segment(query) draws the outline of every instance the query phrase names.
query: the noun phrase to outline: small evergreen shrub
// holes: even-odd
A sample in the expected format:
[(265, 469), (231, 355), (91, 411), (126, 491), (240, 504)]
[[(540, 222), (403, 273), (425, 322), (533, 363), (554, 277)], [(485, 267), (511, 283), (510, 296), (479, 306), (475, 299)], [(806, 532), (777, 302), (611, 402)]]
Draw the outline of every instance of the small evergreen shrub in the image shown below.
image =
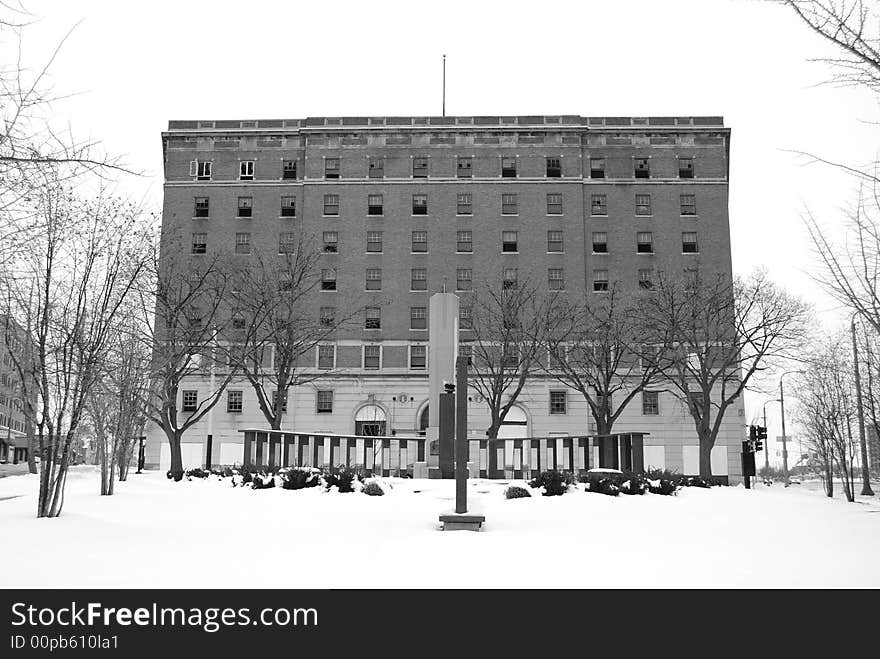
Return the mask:
[(378, 483), (374, 481), (370, 481), (363, 486), (362, 492), (370, 496), (383, 496), (385, 493), (382, 487)]
[(185, 472), (185, 476), (188, 480), (192, 480), (192, 478), (201, 478), (199, 479), (207, 478), (212, 472), (198, 467), (190, 469)]
[(649, 487), (649, 491), (654, 494), (667, 495), (675, 495), (679, 487), (675, 481), (663, 478), (656, 479), (648, 479)]
[(647, 478), (643, 474), (639, 474), (631, 472), (626, 472), (620, 477), (622, 481), (619, 485), (621, 493), (629, 495), (643, 495), (648, 491), (649, 485)]
[(319, 470), (314, 470), (308, 467), (292, 467), (279, 471), (279, 475), (281, 480), (281, 488), (289, 490), (294, 490), (317, 486), (321, 484), (321, 474)]
[(587, 481), (585, 487), (587, 492), (604, 494), (610, 496), (618, 496), (622, 488), (616, 483), (615, 483), (613, 478), (603, 477), (597, 477)]
[(533, 488), (544, 487), (544, 496), (549, 496), (562, 495), (566, 493), (569, 485), (573, 482), (573, 477), (571, 473), (554, 470), (548, 470), (541, 473), (529, 482), (529, 486)]
[(517, 486), (510, 486), (505, 489), (504, 495), (506, 499), (524, 498), (531, 497), (530, 493), (527, 489)]
[(337, 467), (336, 469), (323, 474), (325, 488), (329, 491), (331, 487), (336, 487), (340, 493), (347, 493), (354, 492), (358, 484), (361, 480), (362, 475), (359, 469), (346, 467)]

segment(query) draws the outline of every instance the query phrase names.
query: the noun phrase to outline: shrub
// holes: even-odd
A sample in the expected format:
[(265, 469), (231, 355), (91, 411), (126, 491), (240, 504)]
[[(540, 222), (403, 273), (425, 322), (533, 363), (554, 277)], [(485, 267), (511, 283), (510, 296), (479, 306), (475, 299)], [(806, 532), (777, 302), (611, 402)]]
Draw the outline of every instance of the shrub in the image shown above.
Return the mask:
[(510, 486), (505, 489), (504, 495), (506, 499), (510, 499), (532, 497), (528, 490), (522, 487), (516, 486)]
[(362, 474), (360, 470), (356, 468), (342, 467), (337, 467), (337, 469), (323, 473), (324, 484), (327, 490), (335, 486), (340, 493), (349, 493), (355, 491), (357, 483), (361, 481)]
[(371, 481), (366, 483), (362, 490), (363, 493), (372, 496), (383, 496), (385, 493), (382, 487), (375, 481)]
[(541, 473), (530, 481), (529, 486), (533, 488), (544, 487), (544, 496), (562, 495), (566, 493), (569, 484), (573, 483), (573, 477), (571, 473), (554, 470), (548, 470)]
[(267, 489), (275, 487), (275, 480), (274, 475), (268, 472), (260, 472), (252, 475), (252, 489)]
[(279, 471), (279, 475), (281, 480), (281, 488), (289, 490), (294, 490), (317, 486), (321, 484), (321, 471), (307, 467), (291, 467)]
[(619, 478), (623, 479), (619, 486), (621, 493), (629, 495), (644, 495), (648, 490), (649, 486), (647, 478), (643, 474), (639, 474), (631, 472), (624, 472)]
[(673, 495), (677, 492), (678, 486), (675, 481), (663, 478), (656, 479), (648, 479), (649, 487), (649, 491), (654, 494), (667, 495)]
[(192, 478), (206, 478), (211, 475), (212, 472), (201, 468), (196, 467), (185, 471), (185, 476), (188, 480), (192, 480)]
[(618, 496), (621, 490), (620, 486), (615, 482), (613, 478), (605, 477), (597, 477), (587, 481), (585, 487), (587, 492), (599, 493), (611, 496)]

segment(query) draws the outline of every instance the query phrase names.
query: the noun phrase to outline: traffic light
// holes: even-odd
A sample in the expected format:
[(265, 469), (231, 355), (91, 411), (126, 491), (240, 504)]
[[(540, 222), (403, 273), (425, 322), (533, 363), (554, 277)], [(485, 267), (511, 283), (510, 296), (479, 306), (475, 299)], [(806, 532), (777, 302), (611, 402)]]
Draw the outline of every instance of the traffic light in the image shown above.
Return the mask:
[(756, 426), (757, 440), (767, 440), (767, 428), (762, 426)]
[(764, 450), (763, 449), (763, 445), (762, 440), (758, 439), (755, 441), (754, 448), (755, 452)]
[(749, 441), (753, 443), (756, 439), (757, 431), (757, 427), (753, 425), (749, 425)]

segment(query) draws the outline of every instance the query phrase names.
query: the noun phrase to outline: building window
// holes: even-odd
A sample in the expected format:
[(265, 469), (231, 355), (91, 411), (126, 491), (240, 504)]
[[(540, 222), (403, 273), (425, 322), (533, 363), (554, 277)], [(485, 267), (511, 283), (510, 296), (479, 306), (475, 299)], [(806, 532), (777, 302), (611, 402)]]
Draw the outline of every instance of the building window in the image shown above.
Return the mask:
[(235, 238), (235, 254), (251, 254), (251, 233), (236, 233)]
[(520, 353), (519, 347), (516, 343), (506, 342), (502, 345), (501, 356), (501, 368), (515, 368), (518, 366)]
[(244, 218), (252, 217), (253, 211), (253, 197), (238, 197), (237, 217)]
[(547, 251), (549, 252), (560, 253), (564, 251), (563, 246), (563, 231), (559, 230), (551, 230), (547, 232)]
[(469, 306), (461, 306), (459, 310), (459, 329), (465, 330), (469, 330), (473, 328), (473, 323), (472, 308)]
[(323, 198), (323, 215), (328, 216), (339, 216), (339, 194), (326, 194)]
[(460, 157), (457, 158), (457, 178), (472, 178), (472, 157)]
[(502, 175), (503, 178), (515, 178), (517, 175), (517, 159), (514, 157), (502, 157), (501, 161)]
[(653, 253), (653, 243), (652, 232), (637, 232), (637, 253)]
[(317, 413), (333, 413), (333, 390), (318, 390), (316, 394), (316, 409)]
[(331, 344), (322, 344), (318, 346), (318, 369), (331, 369), (335, 367), (335, 345)]
[(370, 156), (368, 159), (368, 174), (369, 178), (384, 178), (384, 166), (385, 162), (384, 157), (379, 156), (379, 157)]
[(338, 253), (338, 232), (323, 232), (323, 251), (326, 253)]
[(472, 193), (459, 193), (457, 196), (457, 215), (472, 215)]
[(566, 391), (550, 391), (550, 414), (567, 414), (566, 397)]
[(326, 179), (340, 179), (339, 166), (339, 158), (325, 158), (324, 163), (325, 168), (324, 177)]
[(296, 198), (292, 196), (283, 196), (281, 199), (281, 204), (280, 217), (296, 217)]
[(212, 161), (202, 161), (192, 160), (190, 167), (190, 176), (195, 176), (197, 180), (211, 180), (212, 174)]
[(410, 329), (415, 330), (423, 330), (427, 329), (427, 307), (411, 307), (410, 322)]
[(428, 251), (428, 235), (427, 231), (412, 231), (412, 252), (424, 253)]
[(467, 366), (473, 366), (473, 354), (472, 345), (468, 344), (460, 343), (459, 346), (458, 356), (465, 358)]
[(607, 216), (607, 196), (604, 194), (593, 194), (591, 197), (591, 215), (598, 216)]
[(368, 195), (368, 215), (375, 216), (380, 216), (384, 214), (383, 194), (376, 194), (374, 195)]
[(254, 180), (254, 161), (240, 161), (240, 167), (239, 180)]
[(365, 310), (365, 323), (364, 328), (367, 330), (376, 330), (381, 329), (381, 308), (377, 307), (367, 307)]
[(209, 217), (209, 197), (194, 197), (194, 217), (199, 218), (205, 218)]
[(325, 306), (320, 308), (319, 322), (321, 327), (332, 327), (335, 323), (336, 308), (334, 307)]
[(608, 290), (608, 270), (593, 270), (593, 292), (602, 292)]
[(518, 212), (517, 194), (502, 194), (502, 207), (501, 212), (505, 215), (516, 215)]
[(410, 369), (426, 369), (427, 353), (427, 348), (423, 345), (412, 345), (410, 348)]
[(472, 231), (456, 231), (456, 251), (458, 252), (469, 253), (473, 251), (472, 235)]
[(182, 393), (182, 412), (195, 412), (197, 408), (197, 403), (198, 395), (196, 390), (184, 390)]
[(364, 369), (373, 370), (377, 370), (380, 368), (381, 352), (381, 346), (377, 345), (364, 345)]
[(563, 198), (562, 194), (546, 194), (547, 210), (547, 215), (563, 215)]
[(367, 231), (367, 239), (366, 252), (383, 252), (383, 231)]
[(694, 161), (693, 157), (679, 157), (678, 161), (679, 165), (679, 178), (684, 179), (690, 179), (694, 178)]
[(423, 268), (413, 268), (411, 271), (411, 291), (423, 291), (427, 290), (427, 269)]
[(503, 271), (502, 286), (502, 290), (513, 290), (518, 288), (518, 272), (516, 268), (505, 268)]
[(377, 291), (382, 289), (382, 272), (381, 268), (366, 268), (365, 287), (367, 291)]
[(472, 268), (460, 268), (456, 270), (456, 291), (468, 291), (472, 290)]
[(207, 233), (192, 233), (192, 254), (205, 254), (206, 252)]
[(648, 216), (652, 215), (651, 202), (651, 198), (650, 194), (635, 194), (635, 214), (638, 216)]
[(641, 289), (649, 290), (653, 289), (653, 271), (650, 269), (639, 269), (638, 274), (638, 284)]
[(241, 413), (243, 409), (243, 392), (240, 390), (227, 390), (227, 413)]
[(605, 178), (605, 158), (590, 158), (590, 178)]
[(502, 231), (502, 252), (511, 253), (518, 252), (518, 248), (517, 231)]
[(561, 268), (550, 268), (548, 271), (548, 290), (564, 290), (564, 270)]
[(295, 252), (296, 246), (296, 233), (292, 232), (283, 232), (279, 234), (279, 241), (278, 254), (290, 254)]
[(682, 253), (697, 253), (699, 252), (697, 240), (697, 232), (682, 232)]
[(608, 253), (607, 232), (592, 232), (592, 249), (593, 253)]
[(337, 291), (337, 275), (335, 269), (321, 269), (321, 290), (328, 291)]
[(642, 391), (642, 415), (659, 415), (659, 392), (653, 391)]
[(551, 178), (558, 178), (562, 176), (561, 165), (561, 158), (549, 157), (546, 160), (546, 177)]
[(634, 174), (635, 178), (649, 178), (649, 158), (634, 158)]
[(696, 214), (695, 195), (691, 194), (680, 195), (680, 214), (683, 216), (695, 216)]
[(283, 160), (282, 165), (282, 179), (286, 180), (297, 179), (297, 160)]
[(412, 196), (412, 215), (428, 215), (427, 195), (423, 194), (416, 194)]
[(428, 157), (415, 157), (412, 163), (413, 167), (412, 178), (428, 178)]

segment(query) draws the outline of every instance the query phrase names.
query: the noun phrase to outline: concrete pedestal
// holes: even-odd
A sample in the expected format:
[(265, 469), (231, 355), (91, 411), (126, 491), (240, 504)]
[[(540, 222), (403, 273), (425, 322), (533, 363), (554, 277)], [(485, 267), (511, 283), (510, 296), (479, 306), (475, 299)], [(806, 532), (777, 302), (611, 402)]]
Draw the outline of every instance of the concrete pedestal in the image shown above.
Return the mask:
[(480, 531), (483, 523), (485, 522), (485, 516), (471, 511), (459, 514), (453, 511), (449, 511), (439, 515), (439, 520), (443, 525), (443, 531), (461, 530)]

